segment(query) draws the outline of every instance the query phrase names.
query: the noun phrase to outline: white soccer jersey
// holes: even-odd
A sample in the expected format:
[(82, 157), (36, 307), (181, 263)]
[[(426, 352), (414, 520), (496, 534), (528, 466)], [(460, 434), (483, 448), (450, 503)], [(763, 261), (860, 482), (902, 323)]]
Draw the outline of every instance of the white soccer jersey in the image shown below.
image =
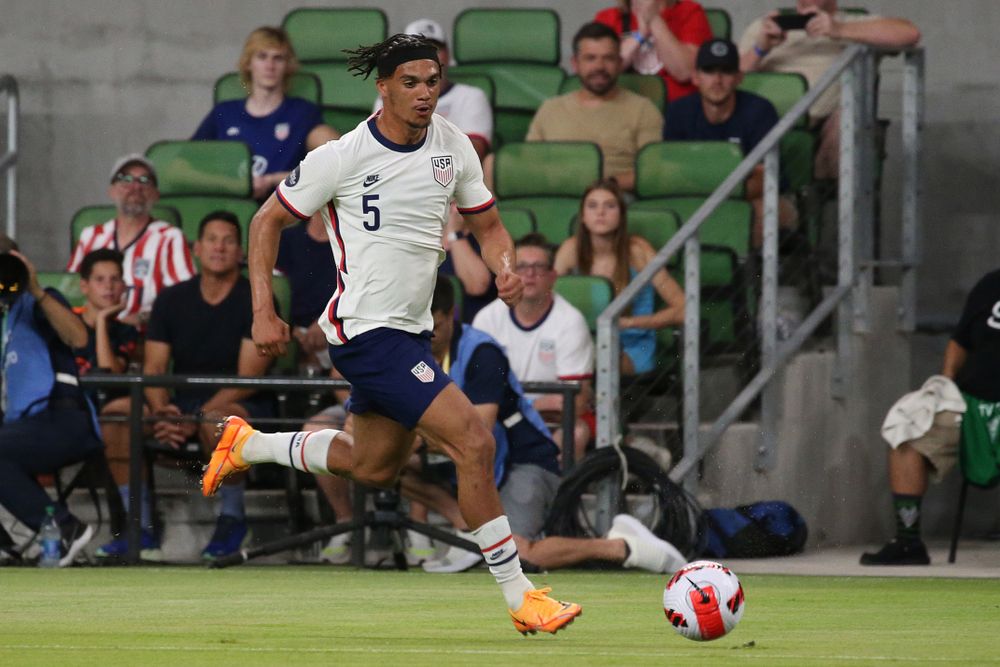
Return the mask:
[[(586, 321), (582, 313), (556, 293), (552, 307), (539, 323), (529, 328), (522, 327), (515, 319), (512, 310), (498, 298), (479, 311), (474, 319), (472, 326), (491, 335), (503, 346), (515, 375), (521, 380), (543, 382), (562, 380), (580, 380), (592, 377), (594, 365), (594, 347)], [(538, 395), (531, 395), (532, 401)]]
[(345, 135), (310, 152), (276, 189), (277, 198), (291, 213), (304, 220), (321, 208), (338, 271), (338, 286), (319, 322), (331, 344), (339, 345), (364, 332), (383, 327), (418, 333), (434, 329), (430, 306), (438, 266), (442, 260), (441, 235), (452, 199), (463, 214), (487, 211), (495, 201), (485, 185), (479, 160), (467, 136), (451, 123), (435, 113), (422, 142), (412, 145), (397, 145), (378, 132), (375, 116)]
[[(482, 90), (474, 86), (455, 82), (438, 100), (436, 112), (453, 123), (468, 136), (484, 140), (490, 146), (493, 142), (493, 114), (489, 100)], [(377, 96), (373, 108), (376, 113), (383, 108), (382, 98)]]
[(189, 279), (195, 274), (194, 268), (186, 241), (180, 229), (164, 221), (151, 221), (137, 238), (125, 248), (119, 248), (116, 233), (116, 219), (104, 223), (88, 227), (83, 230), (67, 267), (67, 271), (76, 272), (85, 256), (91, 251), (110, 247), (123, 253), (123, 282), (131, 288), (126, 307), (118, 317), (123, 318), (139, 313), (149, 313), (156, 297), (164, 288)]

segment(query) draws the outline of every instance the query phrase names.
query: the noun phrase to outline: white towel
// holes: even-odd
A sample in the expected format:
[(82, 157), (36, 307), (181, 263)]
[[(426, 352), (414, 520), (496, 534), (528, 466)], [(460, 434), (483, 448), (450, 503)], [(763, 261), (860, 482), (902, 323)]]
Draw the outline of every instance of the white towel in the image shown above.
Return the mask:
[(896, 448), (901, 444), (924, 435), (933, 426), (934, 416), (937, 412), (948, 411), (962, 413), (966, 412), (966, 404), (958, 388), (952, 380), (942, 375), (933, 375), (916, 391), (908, 393), (899, 399), (890, 409), (882, 425), (881, 434), (891, 447)]

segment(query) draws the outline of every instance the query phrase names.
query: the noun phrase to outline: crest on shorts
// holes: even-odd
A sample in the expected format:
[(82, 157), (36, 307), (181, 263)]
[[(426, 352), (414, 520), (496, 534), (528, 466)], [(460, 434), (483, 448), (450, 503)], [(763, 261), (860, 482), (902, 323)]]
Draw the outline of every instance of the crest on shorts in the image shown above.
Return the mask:
[(277, 140), (282, 141), (286, 140), (290, 134), (290, 125), (286, 122), (281, 123), (276, 123), (274, 130), (274, 135)]
[(422, 383), (429, 383), (433, 382), (435, 375), (435, 371), (424, 362), (421, 361), (411, 369), (411, 373)]
[(449, 156), (440, 156), (431, 158), (434, 179), (443, 187), (447, 187), (452, 181), (454, 177), (453, 157)]

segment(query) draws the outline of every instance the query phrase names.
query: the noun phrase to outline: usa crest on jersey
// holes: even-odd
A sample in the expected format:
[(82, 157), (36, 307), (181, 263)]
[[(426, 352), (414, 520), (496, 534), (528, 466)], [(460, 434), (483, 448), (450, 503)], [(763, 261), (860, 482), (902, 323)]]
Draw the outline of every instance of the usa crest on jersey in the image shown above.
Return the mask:
[(281, 123), (277, 123), (274, 128), (274, 134), (275, 138), (279, 141), (284, 141), (289, 137), (290, 133), (290, 125), (286, 121)]
[(447, 156), (431, 157), (434, 178), (441, 186), (446, 187), (451, 183), (454, 177), (454, 169), (453, 156)]

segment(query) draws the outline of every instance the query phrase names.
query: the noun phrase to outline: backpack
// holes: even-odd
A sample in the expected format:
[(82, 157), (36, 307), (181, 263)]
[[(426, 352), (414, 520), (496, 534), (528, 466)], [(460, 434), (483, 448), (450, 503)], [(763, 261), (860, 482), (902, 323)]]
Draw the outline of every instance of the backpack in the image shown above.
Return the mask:
[(762, 501), (729, 509), (712, 509), (704, 511), (708, 525), (707, 544), (703, 554), (710, 557), (753, 558), (790, 555), (802, 551), (808, 535), (805, 519), (790, 505), (782, 501)]

